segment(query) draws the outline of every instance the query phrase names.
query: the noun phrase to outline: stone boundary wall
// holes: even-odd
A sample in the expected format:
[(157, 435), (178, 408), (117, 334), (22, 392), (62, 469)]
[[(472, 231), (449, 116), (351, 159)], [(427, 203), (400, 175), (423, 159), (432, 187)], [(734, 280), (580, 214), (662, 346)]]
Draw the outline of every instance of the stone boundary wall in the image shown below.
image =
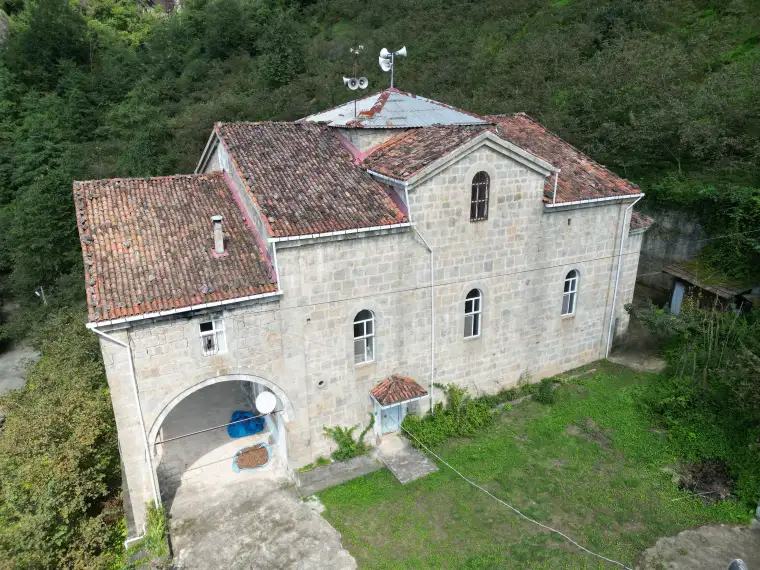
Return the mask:
[(644, 235), (639, 260), (637, 282), (656, 289), (669, 292), (673, 285), (673, 279), (661, 272), (664, 265), (687, 260), (696, 256), (705, 243), (698, 241), (704, 238), (704, 232), (695, 215), (686, 211), (674, 209), (652, 211), (647, 213), (654, 218), (654, 223)]

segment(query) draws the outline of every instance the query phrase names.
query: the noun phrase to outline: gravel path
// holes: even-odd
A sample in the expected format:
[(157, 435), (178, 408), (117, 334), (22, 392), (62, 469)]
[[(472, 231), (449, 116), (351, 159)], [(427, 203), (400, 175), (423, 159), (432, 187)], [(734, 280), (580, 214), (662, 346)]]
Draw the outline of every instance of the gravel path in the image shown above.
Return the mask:
[(23, 376), (27, 368), (39, 358), (39, 354), (29, 347), (23, 344), (14, 346), (0, 355), (0, 395), (23, 386), (25, 382)]

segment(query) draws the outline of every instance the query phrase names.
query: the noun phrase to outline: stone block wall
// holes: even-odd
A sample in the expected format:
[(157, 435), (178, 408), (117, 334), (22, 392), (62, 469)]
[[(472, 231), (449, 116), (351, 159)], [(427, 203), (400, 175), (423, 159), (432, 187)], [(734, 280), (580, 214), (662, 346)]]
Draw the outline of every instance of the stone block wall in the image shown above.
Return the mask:
[(705, 242), (700, 241), (704, 236), (701, 226), (692, 213), (675, 210), (659, 210), (650, 213), (654, 219), (654, 223), (643, 236), (638, 272), (640, 282), (650, 287), (670, 292), (673, 285), (673, 278), (660, 272), (664, 265), (692, 259), (699, 253)]
[[(410, 376), (428, 389), (431, 381), (431, 255), (412, 228), (380, 234), (363, 234), (323, 241), (276, 243), (281, 294), (265, 302), (229, 306), (215, 313), (224, 320), (227, 353), (203, 357), (199, 329), (210, 313), (139, 322), (113, 334), (131, 345), (143, 416), (151, 442), (172, 407), (200, 387), (227, 380), (248, 379), (272, 388), (286, 412), (287, 454), (291, 470), (329, 453), (336, 445), (322, 434), (324, 426), (365, 426), (374, 407), (368, 391), (379, 381), (394, 373)], [(494, 392), (515, 384), (521, 378), (536, 380), (603, 357), (610, 318), (616, 318), (618, 333), (628, 324), (622, 306), (632, 298), (641, 234), (631, 235), (625, 250), (615, 315), (611, 310), (620, 234), (628, 201), (609, 202), (589, 207), (547, 210), (542, 203), (544, 176), (491, 148), (483, 146), (409, 188), (411, 220), (435, 251), (435, 380), (468, 386), (474, 394)], [(150, 481), (125, 349), (102, 342), (128, 485), (137, 522), (144, 520), (143, 505), (150, 497)], [(375, 360), (370, 364), (354, 365), (353, 319), (364, 308), (375, 314)], [(484, 169), (491, 179), (488, 220), (470, 223), (469, 214), (472, 177)], [(464, 339), (464, 304), (467, 293), (477, 287), (484, 295), (481, 335), (474, 339)], [(561, 315), (564, 279), (571, 269), (580, 272), (576, 313), (568, 318)], [(220, 154), (213, 164), (224, 163)]]
[[(469, 386), (475, 393), (490, 392), (515, 384), (521, 377), (538, 379), (591, 361), (604, 355), (606, 332), (609, 320), (623, 212), (630, 202), (548, 211), (542, 204), (544, 176), (484, 146), (409, 190), (410, 210), (415, 223), (436, 252), (436, 381), (455, 382)], [(473, 222), (469, 220), (470, 187), (473, 176), (480, 170), (488, 172), (491, 181), (488, 220)], [(477, 339), (463, 339), (464, 307), (466, 294), (476, 287), (484, 294), (482, 335)], [(622, 305), (631, 299), (637, 259), (637, 242), (633, 239), (626, 250), (616, 312), (620, 331), (626, 324)], [(580, 272), (576, 314), (570, 318), (561, 316), (562, 295), (565, 276), (574, 269)]]

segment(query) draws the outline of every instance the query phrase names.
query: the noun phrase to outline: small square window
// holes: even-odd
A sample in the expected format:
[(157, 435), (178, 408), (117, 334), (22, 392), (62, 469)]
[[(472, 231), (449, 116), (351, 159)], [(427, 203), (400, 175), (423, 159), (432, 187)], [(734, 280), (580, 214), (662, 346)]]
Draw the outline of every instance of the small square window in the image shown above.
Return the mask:
[(227, 352), (226, 338), (223, 319), (220, 318), (200, 323), (200, 333), (202, 352), (204, 356), (208, 356)]

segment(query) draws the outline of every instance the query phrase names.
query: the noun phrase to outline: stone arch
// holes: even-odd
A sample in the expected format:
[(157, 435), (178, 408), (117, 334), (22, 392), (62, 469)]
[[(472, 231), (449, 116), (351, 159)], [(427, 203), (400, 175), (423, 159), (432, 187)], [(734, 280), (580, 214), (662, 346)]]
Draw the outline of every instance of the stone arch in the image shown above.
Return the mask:
[(250, 374), (229, 374), (206, 379), (184, 390), (178, 394), (168, 403), (163, 408), (154, 421), (150, 429), (148, 439), (150, 445), (154, 446), (159, 431), (164, 421), (169, 414), (180, 402), (193, 393), (209, 386), (223, 382), (236, 381), (244, 381), (261, 384), (271, 390), (283, 404), (282, 420), (287, 423), (295, 417), (295, 412), (292, 403), (283, 390), (278, 386), (272, 382), (262, 377)]

